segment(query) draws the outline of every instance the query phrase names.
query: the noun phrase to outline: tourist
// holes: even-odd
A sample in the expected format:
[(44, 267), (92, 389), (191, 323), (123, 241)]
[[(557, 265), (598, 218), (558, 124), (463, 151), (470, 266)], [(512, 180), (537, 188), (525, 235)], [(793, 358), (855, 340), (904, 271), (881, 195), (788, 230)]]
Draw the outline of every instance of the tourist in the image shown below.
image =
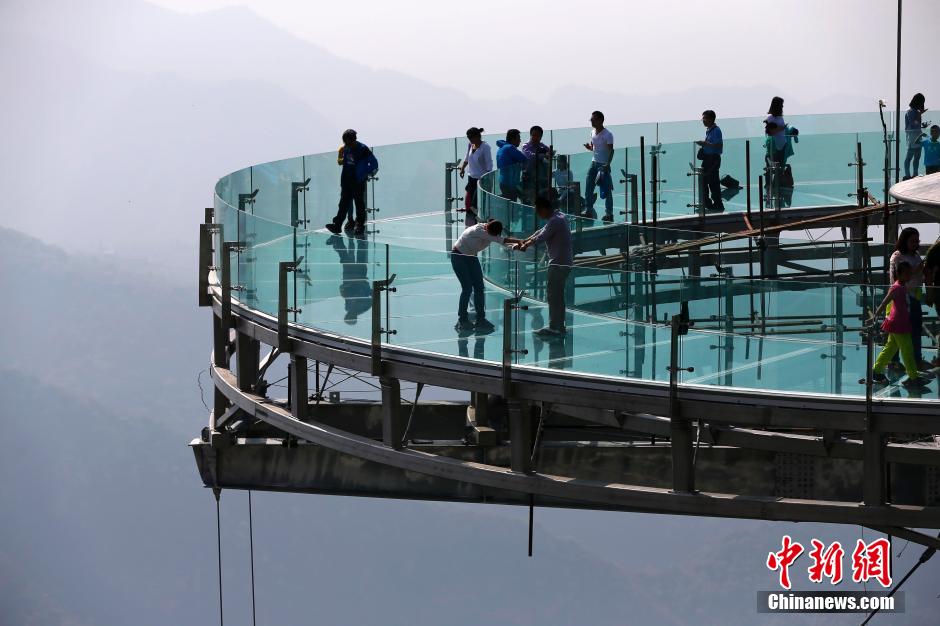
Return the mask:
[[(558, 155), (556, 162), (556, 168), (552, 175), (554, 185), (557, 195), (559, 205), (565, 207), (565, 212), (570, 214), (569, 199), (569, 191), (572, 184), (572, 176), (568, 164), (568, 158), (564, 155)], [(573, 203), (575, 208), (577, 203)]]
[(334, 234), (339, 234), (345, 218), (354, 203), (356, 212), (354, 229), (357, 236), (364, 233), (366, 218), (366, 184), (369, 177), (374, 175), (378, 170), (378, 162), (370, 149), (364, 144), (358, 141), (356, 130), (348, 129), (342, 134), (343, 146), (342, 166), (340, 182), (341, 191), (338, 211), (332, 222), (326, 225), (327, 230)]
[(528, 162), (525, 154), (518, 148), (521, 142), (521, 132), (517, 129), (509, 129), (506, 135), (506, 139), (497, 141), (497, 147), (496, 164), (499, 171), (499, 183), (501, 196), (511, 201), (517, 201), (521, 190), (521, 179), (522, 167)]
[(933, 124), (930, 128), (930, 136), (922, 140), (920, 145), (922, 146), (924, 153), (924, 163), (927, 175), (934, 174), (940, 172), (940, 126)]
[(542, 142), (544, 132), (541, 126), (535, 125), (531, 127), (529, 141), (522, 146), (521, 150), (527, 159), (523, 180), (523, 186), (526, 192), (525, 196), (527, 201), (531, 201), (536, 197), (547, 191), (551, 168), (551, 148)]
[(889, 334), (887, 340), (873, 365), (872, 382), (879, 384), (886, 384), (890, 381), (885, 374), (885, 368), (894, 355), (899, 352), (908, 377), (902, 384), (908, 387), (920, 388), (923, 384), (919, 377), (912, 346), (912, 329), (908, 312), (909, 295), (906, 285), (913, 273), (911, 265), (905, 261), (899, 261), (895, 267), (896, 279), (889, 289), (888, 293), (873, 315), (873, 322), (891, 303), (891, 310), (880, 328)]
[[(918, 176), (922, 145), (921, 141), (924, 136), (923, 130), (927, 126), (922, 121), (922, 114), (926, 111), (924, 94), (916, 93), (911, 100), (909, 108), (905, 114), (905, 131), (908, 148), (904, 162), (904, 174), (903, 181)], [(913, 174), (910, 166), (913, 161)]]
[(699, 184), (700, 196), (700, 201), (705, 210), (724, 211), (719, 174), (723, 146), (722, 133), (719, 127), (715, 123), (717, 114), (712, 110), (705, 110), (702, 115), (702, 122), (706, 129), (705, 140), (696, 142), (700, 147), (697, 156), (702, 162)]
[(465, 157), (459, 168), (459, 177), (464, 178), (466, 172), (468, 179), (465, 188), (465, 226), (471, 226), (478, 223), (478, 214), (477, 193), (479, 181), (483, 175), (493, 170), (493, 159), (490, 145), (482, 139), (483, 128), (472, 127), (467, 130), (466, 135), (469, 141)]
[(585, 189), (585, 209), (582, 216), (596, 218), (594, 203), (596, 199), (594, 189), (598, 187), (605, 202), (605, 209), (604, 222), (613, 222), (613, 187), (611, 175), (611, 165), (614, 153), (614, 138), (612, 133), (604, 127), (604, 114), (599, 111), (593, 111), (590, 120), (592, 131), (590, 142), (583, 144), (585, 149), (593, 152), (593, 159), (587, 174)]
[(524, 251), (533, 244), (544, 243), (546, 247), (549, 261), (547, 276), (547, 300), (549, 312), (549, 326), (537, 330), (535, 334), (544, 339), (558, 338), (566, 335), (565, 318), (565, 289), (573, 258), (571, 233), (565, 215), (559, 210), (552, 208), (551, 200), (541, 195), (535, 202), (535, 211), (541, 219), (547, 220), (545, 225), (525, 240), (516, 245), (519, 250)]
[[(924, 264), (923, 275), (925, 286), (925, 294), (924, 301), (928, 307), (934, 307), (937, 312), (940, 312), (940, 237), (928, 249), (924, 256)], [(935, 367), (940, 365), (940, 351), (931, 364)]]
[(786, 133), (786, 123), (783, 117), (783, 109), (784, 99), (778, 96), (772, 98), (767, 117), (764, 121), (765, 127), (765, 132), (768, 137), (768, 162), (781, 164), (785, 163), (786, 157), (787, 138)]
[(922, 328), (922, 317), (921, 300), (923, 296), (923, 262), (918, 252), (920, 244), (919, 231), (912, 227), (906, 227), (900, 233), (894, 250), (889, 261), (889, 282), (893, 285), (898, 279), (899, 275), (898, 268), (901, 263), (905, 263), (910, 267), (909, 277), (904, 281), (908, 300), (905, 307), (910, 330), (914, 361), (918, 369), (930, 369), (930, 364), (925, 362), (922, 356), (921, 342)]
[[(484, 223), (480, 223), (466, 228), (454, 244), (450, 257), (453, 270), (461, 286), (458, 308), (458, 319), (455, 329), (461, 331), (491, 332), (494, 328), (493, 324), (486, 319), (484, 287), (482, 268), (477, 254), (494, 242), (506, 245), (518, 244), (519, 240), (503, 236), (503, 223), (492, 219)], [(476, 316), (475, 323), (469, 320), (468, 306), (472, 295)]]
[(550, 156), (550, 148), (546, 144), (542, 143), (544, 132), (541, 126), (536, 125), (531, 127), (530, 132), (530, 139), (522, 146), (521, 150), (530, 161), (537, 156), (541, 156), (543, 159)]

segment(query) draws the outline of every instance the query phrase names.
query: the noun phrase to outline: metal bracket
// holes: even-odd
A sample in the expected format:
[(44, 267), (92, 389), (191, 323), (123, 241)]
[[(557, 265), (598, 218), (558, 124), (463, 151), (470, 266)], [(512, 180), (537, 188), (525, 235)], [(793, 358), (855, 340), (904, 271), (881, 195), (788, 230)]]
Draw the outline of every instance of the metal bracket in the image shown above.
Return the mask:
[(259, 193), (259, 189), (255, 189), (250, 193), (246, 193), (238, 194), (238, 210), (245, 211), (246, 205), (253, 205), (256, 201), (257, 194)]
[(301, 313), (301, 308), (290, 307), (288, 303), (287, 274), (296, 270), (297, 264), (295, 261), (281, 261), (279, 265), (278, 312), (278, 343), (276, 347), (282, 352), (291, 352), (290, 340), (288, 334), (288, 313)]
[(629, 189), (630, 206), (629, 211), (625, 210), (619, 211), (620, 215), (630, 215), (630, 223), (636, 224), (639, 218), (638, 187), (638, 174), (628, 174), (625, 169), (621, 169), (621, 175), (624, 177), (620, 179), (620, 183), (625, 184)]
[(383, 328), (381, 321), (382, 312), (381, 301), (382, 292), (397, 292), (396, 288), (390, 286), (397, 276), (393, 273), (388, 279), (373, 281), (372, 288), (372, 333), (371, 340), (372, 366), (371, 373), (375, 376), (382, 374), (381, 353), (381, 345), (383, 338), (387, 341), (391, 335), (397, 335), (397, 330)]
[(527, 310), (528, 306), (519, 304), (525, 292), (520, 292), (518, 295), (505, 299), (503, 305), (503, 317), (504, 321), (503, 330), (503, 348), (502, 369), (503, 397), (507, 399), (511, 396), (511, 370), (512, 358), (514, 354), (528, 354), (528, 350), (524, 349), (515, 350), (512, 346), (512, 315), (514, 310)]
[(240, 291), (244, 288), (238, 285), (232, 285), (231, 280), (231, 253), (243, 250), (245, 246), (244, 242), (223, 242), (222, 246), (223, 252), (221, 260), (221, 292), (222, 296), (221, 311), (221, 319), (223, 332), (227, 333), (231, 326), (231, 295), (232, 291)]
[(308, 219), (301, 219), (299, 213), (299, 193), (308, 191), (311, 178), (307, 177), (303, 182), (291, 182), (291, 226), (296, 227), (301, 225), (305, 226), (311, 221)]

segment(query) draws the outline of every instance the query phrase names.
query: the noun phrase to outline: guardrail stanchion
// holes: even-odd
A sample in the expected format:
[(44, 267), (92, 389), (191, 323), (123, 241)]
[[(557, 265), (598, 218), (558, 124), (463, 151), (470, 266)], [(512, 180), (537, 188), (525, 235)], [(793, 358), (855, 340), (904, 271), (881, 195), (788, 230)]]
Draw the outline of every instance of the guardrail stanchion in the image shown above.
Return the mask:
[(376, 376), (382, 375), (381, 346), (383, 339), (387, 340), (392, 335), (398, 334), (396, 330), (389, 329), (382, 326), (382, 292), (395, 292), (396, 288), (390, 287), (396, 276), (392, 273), (387, 279), (372, 282), (372, 321), (371, 344), (371, 375)]
[(239, 291), (243, 288), (238, 285), (232, 285), (231, 276), (231, 254), (244, 249), (244, 243), (239, 241), (237, 242), (227, 242), (223, 241), (222, 246), (221, 271), (221, 293), (222, 297), (221, 308), (221, 320), (223, 329), (226, 334), (232, 326), (231, 307), (232, 291)]
[(645, 225), (647, 221), (646, 184), (646, 166), (645, 143), (645, 136), (640, 136), (640, 171), (641, 183), (640, 187), (641, 191), (642, 217), (642, 223)]
[(681, 417), (678, 399), (678, 379), (680, 371), (694, 372), (694, 367), (682, 368), (679, 364), (679, 336), (688, 333), (689, 321), (681, 315), (674, 315), (671, 320), (670, 329), (670, 365), (666, 368), (669, 372), (669, 398), (668, 409), (669, 413), (673, 478), (673, 491), (690, 492), (695, 491), (693, 459), (693, 440), (689, 421)]
[(278, 294), (278, 343), (277, 348), (283, 352), (291, 352), (290, 340), (288, 334), (288, 315), (291, 313), (300, 313), (302, 310), (296, 307), (292, 307), (288, 301), (288, 273), (295, 272), (298, 264), (294, 261), (283, 261), (279, 263)]
[(873, 410), (873, 359), (874, 339), (876, 332), (873, 324), (866, 331), (866, 368), (865, 391), (865, 429), (863, 435), (863, 501), (866, 506), (883, 506), (886, 502), (886, 473), (884, 435), (878, 430)]

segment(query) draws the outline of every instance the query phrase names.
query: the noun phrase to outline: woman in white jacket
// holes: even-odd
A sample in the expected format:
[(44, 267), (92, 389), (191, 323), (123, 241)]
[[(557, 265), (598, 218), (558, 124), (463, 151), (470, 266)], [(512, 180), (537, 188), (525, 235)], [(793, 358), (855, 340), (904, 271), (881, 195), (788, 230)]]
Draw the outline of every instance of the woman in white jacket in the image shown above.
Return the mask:
[(465, 189), (465, 226), (471, 226), (478, 223), (477, 196), (478, 182), (483, 175), (493, 170), (493, 159), (490, 145), (482, 139), (483, 128), (471, 127), (466, 132), (469, 143), (465, 157), (459, 168), (459, 174), (462, 179), (466, 174), (468, 179)]

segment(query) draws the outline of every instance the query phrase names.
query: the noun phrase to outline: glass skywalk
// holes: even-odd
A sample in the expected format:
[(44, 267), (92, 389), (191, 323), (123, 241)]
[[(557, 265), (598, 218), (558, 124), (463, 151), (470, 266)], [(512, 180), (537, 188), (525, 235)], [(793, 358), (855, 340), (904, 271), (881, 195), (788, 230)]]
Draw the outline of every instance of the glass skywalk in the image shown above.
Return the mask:
[[(363, 238), (330, 234), (320, 228), (335, 212), (339, 175), (334, 152), (278, 161), (240, 170), (220, 180), (215, 189), (216, 222), (222, 224), (224, 240), (242, 242), (245, 247), (232, 256), (235, 297), (251, 308), (274, 315), (278, 308), (278, 263), (296, 260), (299, 271), (289, 274), (290, 305), (295, 323), (368, 341), (371, 337), (372, 282), (394, 276), (395, 291), (383, 297), (380, 312), (388, 343), (416, 350), (497, 362), (503, 359), (503, 328), (510, 323), (514, 364), (624, 379), (667, 381), (671, 331), (664, 324), (686, 301), (694, 326), (680, 341), (680, 364), (695, 371), (681, 373), (681, 384), (738, 387), (770, 391), (859, 396), (865, 394), (866, 348), (860, 334), (867, 312), (880, 302), (883, 287), (792, 279), (762, 280), (749, 278), (737, 253), (747, 253), (748, 241), (709, 244), (702, 252), (727, 255), (722, 274), (693, 277), (677, 266), (649, 273), (640, 264), (622, 268), (574, 267), (568, 291), (568, 335), (562, 339), (542, 342), (532, 331), (546, 324), (544, 264), (538, 252), (510, 252), (493, 247), (481, 258), (487, 279), (486, 314), (498, 329), (491, 335), (461, 334), (454, 329), (459, 288), (447, 254), (462, 229), (462, 214), (444, 210), (444, 163), (458, 161), (467, 144), (458, 138), (374, 148), (382, 170), (370, 185), (369, 206), (376, 210)], [(701, 124), (682, 123), (611, 127), (620, 146), (614, 165), (633, 175), (639, 166), (639, 136), (662, 146), (660, 225), (624, 224), (630, 200), (622, 185), (615, 195), (616, 224), (571, 217), (579, 257), (604, 254), (585, 242), (617, 228), (633, 254), (641, 255), (645, 244), (695, 240), (709, 233), (668, 228), (668, 217), (692, 215), (693, 187), (688, 172)], [(869, 163), (878, 163), (884, 152), (877, 115), (788, 117), (789, 123), (800, 128), (800, 146), (792, 161), (796, 185), (788, 206), (849, 206), (857, 184), (853, 163), (859, 142)], [(727, 141), (722, 170), (744, 182), (744, 142), (750, 140), (753, 197), (758, 195), (756, 176), (763, 168), (759, 120), (720, 120)], [(482, 200), (483, 215), (500, 218), (515, 235), (527, 235), (537, 224), (531, 208), (492, 197)], [(558, 152), (573, 151), (584, 141), (587, 129), (546, 132)], [(577, 152), (570, 160), (575, 180), (583, 179), (590, 154)], [(519, 294), (526, 308), (503, 320), (503, 300)], [(874, 191), (882, 188), (882, 171), (872, 166), (865, 177)], [(879, 393), (908, 397), (913, 393), (892, 385)], [(728, 212), (745, 210), (737, 195), (725, 203)], [(832, 246), (832, 271), (844, 261), (836, 246)], [(929, 392), (914, 397), (940, 398), (935, 382)]]

